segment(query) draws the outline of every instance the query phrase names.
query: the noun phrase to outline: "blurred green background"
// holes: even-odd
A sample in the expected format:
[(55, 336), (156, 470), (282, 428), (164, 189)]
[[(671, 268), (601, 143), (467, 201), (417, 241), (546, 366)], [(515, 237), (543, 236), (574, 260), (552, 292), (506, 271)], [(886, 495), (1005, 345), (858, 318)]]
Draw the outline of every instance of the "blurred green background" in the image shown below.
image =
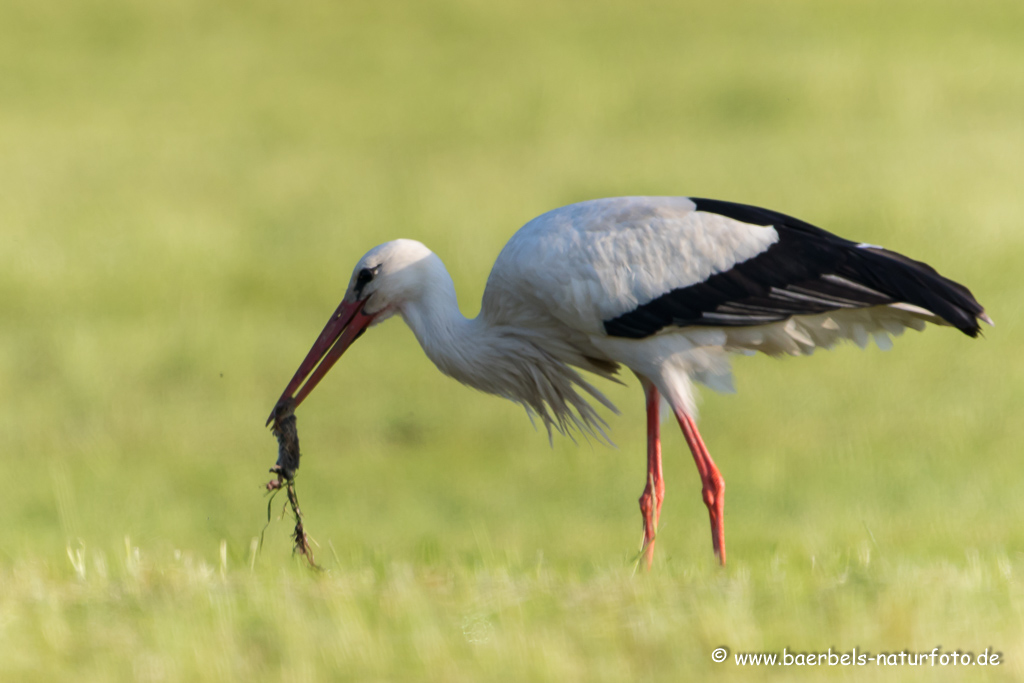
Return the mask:
[[(0, 4), (0, 414), (8, 484), (0, 502), (0, 676), (13, 680), (608, 680), (770, 677), (774, 671), (711, 663), (710, 648), (816, 650), (997, 649), (1006, 664), (969, 673), (996, 681), (1024, 676), (1024, 509), (1019, 462), (1024, 431), (1024, 357), (1020, 354), (1024, 194), (1024, 3), (1008, 1), (526, 2), (83, 0), (60, 4), (7, 0)], [(290, 556), (288, 520), (272, 522), (259, 558), (251, 550), (268, 514), (261, 487), (277, 452), (263, 419), (344, 292), (353, 263), (370, 247), (398, 236), (420, 239), (446, 260), (466, 315), (475, 315), (490, 264), (516, 227), (547, 209), (588, 198), (625, 194), (695, 195), (759, 204), (921, 259), (970, 287), (998, 324), (977, 342), (946, 328), (906, 334), (891, 352), (845, 348), (806, 359), (741, 358), (735, 364), (739, 394), (703, 398), (701, 429), (726, 479), (729, 568), (715, 568), (697, 473), (676, 429), (665, 430), (667, 493), (654, 571), (632, 575), (641, 529), (636, 499), (644, 485), (644, 424), (639, 386), (603, 387), (623, 412), (607, 416), (618, 448), (557, 438), (552, 449), (515, 405), (468, 390), (436, 372), (400, 321), (374, 329), (355, 345), (298, 414), (304, 457), (297, 485), (325, 574), (313, 575)], [(832, 667), (808, 674), (955, 681), (964, 671)]]

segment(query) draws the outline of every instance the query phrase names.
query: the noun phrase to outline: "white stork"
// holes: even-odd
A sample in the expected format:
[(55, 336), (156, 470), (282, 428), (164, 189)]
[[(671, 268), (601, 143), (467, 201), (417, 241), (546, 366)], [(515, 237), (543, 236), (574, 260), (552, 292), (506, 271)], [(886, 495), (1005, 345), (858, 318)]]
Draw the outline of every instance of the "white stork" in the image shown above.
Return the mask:
[(695, 422), (694, 381), (718, 390), (731, 390), (730, 352), (803, 355), (849, 338), (864, 348), (871, 336), (884, 349), (907, 327), (922, 330), (927, 322), (953, 326), (972, 337), (979, 335), (979, 321), (992, 322), (966, 287), (943, 277), (927, 265), (878, 246), (846, 240), (787, 215), (743, 204), (684, 197), (619, 197), (582, 202), (550, 211), (527, 223), (506, 243), (489, 275), (479, 316), (469, 320), (460, 313), (453, 283), (441, 260), (422, 243), (401, 238), (371, 249), (355, 267), (343, 299), (275, 406), (271, 420), (301, 403), (343, 353), (369, 327), (398, 313), (412, 330), (427, 355), (442, 372), (473, 388), (518, 402), (551, 429), (601, 434), (604, 424), (588, 398), (615, 412), (613, 404), (578, 372), (579, 368), (610, 380), (622, 364), (637, 376), (647, 398), (647, 483), (640, 500), (643, 522), (642, 552), (650, 567), (664, 491), (661, 460), (659, 407), (663, 396), (676, 417), (696, 463), (711, 524), (713, 549), (722, 565), (726, 560), (723, 511), (725, 482), (702, 440)]

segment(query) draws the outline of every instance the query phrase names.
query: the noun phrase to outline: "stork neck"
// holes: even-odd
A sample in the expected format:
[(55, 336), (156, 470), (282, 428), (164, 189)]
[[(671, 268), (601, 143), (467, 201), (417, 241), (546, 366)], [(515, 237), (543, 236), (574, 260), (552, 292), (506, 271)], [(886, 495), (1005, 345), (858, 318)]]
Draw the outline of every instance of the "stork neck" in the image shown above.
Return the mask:
[(404, 303), (400, 308), (401, 315), (414, 334), (426, 354), (442, 372), (465, 383), (472, 384), (471, 377), (474, 367), (484, 361), (490, 346), (487, 342), (487, 331), (489, 327), (482, 317), (467, 319), (460, 311), (453, 282), (447, 272), (438, 270), (424, 285), (418, 296)]

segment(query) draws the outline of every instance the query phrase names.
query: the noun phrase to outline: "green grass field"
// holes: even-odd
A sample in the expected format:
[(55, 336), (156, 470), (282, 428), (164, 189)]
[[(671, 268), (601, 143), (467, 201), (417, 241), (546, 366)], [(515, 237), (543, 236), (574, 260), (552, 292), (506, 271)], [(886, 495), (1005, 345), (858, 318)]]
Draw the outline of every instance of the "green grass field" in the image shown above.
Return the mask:
[[(1024, 679), (1024, 357), (1021, 353), (1024, 249), (1024, 8), (1018, 0), (777, 2), (327, 1), (82, 0), (64, 5), (7, 0), (0, 5), (0, 419), (8, 481), (0, 508), (0, 680), (648, 681), (841, 678), (892, 680)], [(635, 380), (605, 388), (623, 414), (607, 416), (617, 448), (556, 437), (553, 448), (514, 404), (476, 394), (437, 373), (400, 321), (374, 329), (358, 342), (298, 413), (304, 458), (297, 485), (325, 573), (314, 574), (290, 554), (288, 519), (273, 521), (258, 557), (252, 547), (266, 520), (265, 483), (277, 449), (263, 419), (344, 292), (353, 263), (372, 245), (401, 236), (421, 239), (447, 261), (467, 315), (475, 314), (491, 262), (516, 227), (545, 210), (582, 199), (623, 194), (685, 194), (750, 202), (790, 213), (840, 234), (908, 253), (969, 286), (998, 324), (976, 342), (948, 328), (906, 334), (889, 353), (847, 347), (803, 359), (742, 358), (735, 363), (738, 395), (704, 394), (700, 427), (727, 481), (728, 568), (715, 566), (698, 476), (678, 430), (666, 429), (667, 495), (653, 571), (633, 573), (641, 531), (637, 500), (644, 483), (644, 401)], [(710, 661), (716, 645), (730, 650), (999, 651), (999, 667), (749, 667)]]

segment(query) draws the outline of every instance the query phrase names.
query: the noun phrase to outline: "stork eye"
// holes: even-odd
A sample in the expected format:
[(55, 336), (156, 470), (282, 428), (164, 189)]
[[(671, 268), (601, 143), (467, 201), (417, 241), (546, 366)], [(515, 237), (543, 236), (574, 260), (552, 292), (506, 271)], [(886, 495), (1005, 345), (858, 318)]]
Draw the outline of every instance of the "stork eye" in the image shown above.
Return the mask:
[(357, 297), (361, 297), (364, 287), (373, 280), (374, 277), (380, 266), (373, 268), (364, 268), (359, 271), (357, 275), (354, 290)]

